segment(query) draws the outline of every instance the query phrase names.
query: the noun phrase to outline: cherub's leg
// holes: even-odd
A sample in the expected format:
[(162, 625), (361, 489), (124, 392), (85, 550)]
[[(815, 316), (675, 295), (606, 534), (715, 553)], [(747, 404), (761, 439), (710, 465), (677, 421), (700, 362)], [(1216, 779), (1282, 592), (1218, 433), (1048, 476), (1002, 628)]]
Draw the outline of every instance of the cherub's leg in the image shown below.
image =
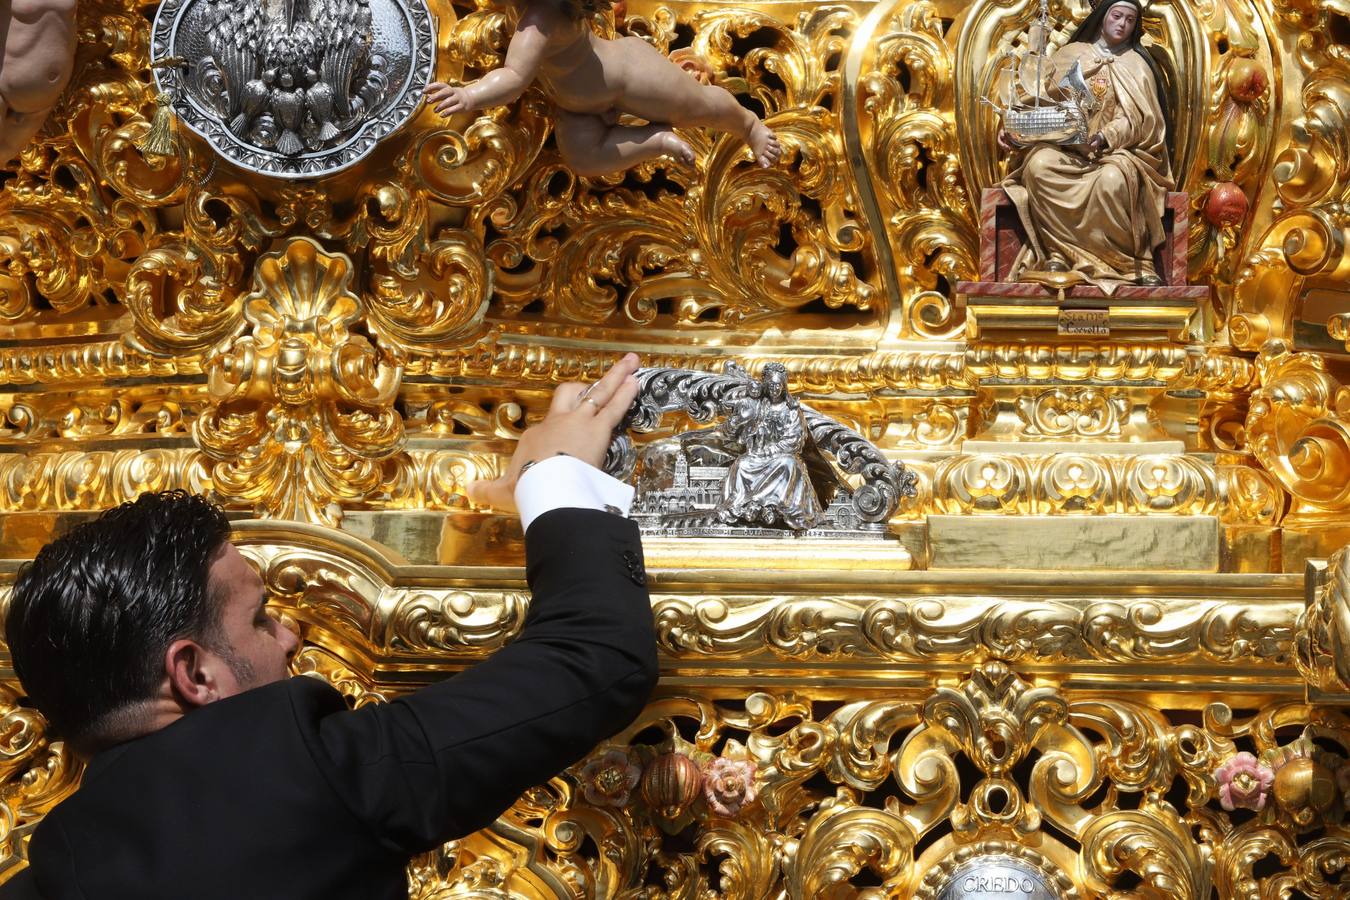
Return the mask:
[(655, 122), (667, 122), (679, 126), (705, 126), (740, 137), (750, 145), (758, 163), (765, 166), (775, 164), (781, 155), (781, 147), (774, 133), (753, 113), (740, 105), (732, 94), (721, 87), (702, 84), (645, 42), (635, 38), (623, 40), (625, 85), (619, 105), (624, 112)]
[(0, 100), (0, 142), (0, 167), (20, 153), (38, 134), (50, 110), (35, 112), (17, 112)]
[(576, 114), (556, 109), (554, 123), (559, 149), (564, 160), (579, 176), (598, 176), (618, 172), (659, 156), (668, 155), (683, 163), (692, 165), (694, 158), (693, 150), (668, 127), (657, 125), (640, 126), (608, 126), (600, 116)]
[(742, 137), (751, 148), (757, 163), (766, 167), (777, 163), (781, 155), (781, 146), (775, 134), (753, 113), (740, 105), (733, 95), (723, 88), (713, 85), (704, 85), (694, 82), (699, 91), (698, 101), (694, 104), (694, 119), (690, 124), (703, 125)]

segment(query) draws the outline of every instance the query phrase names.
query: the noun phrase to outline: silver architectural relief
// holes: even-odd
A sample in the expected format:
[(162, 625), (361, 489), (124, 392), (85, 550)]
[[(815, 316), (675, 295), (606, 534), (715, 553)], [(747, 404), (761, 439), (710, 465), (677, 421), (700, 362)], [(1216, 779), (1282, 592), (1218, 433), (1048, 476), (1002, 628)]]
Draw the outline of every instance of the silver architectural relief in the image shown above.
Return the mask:
[(156, 15), (153, 30), (153, 58), (178, 57), (187, 62), (181, 67), (154, 70), (160, 89), (174, 98), (174, 110), (183, 123), (206, 139), (224, 158), (245, 169), (281, 178), (315, 178), (345, 169), (369, 154), (381, 139), (405, 124), (415, 112), (434, 71), (435, 27), (426, 0), (164, 0)]
[[(892, 462), (856, 432), (801, 403), (787, 391), (787, 373), (779, 363), (769, 363), (759, 379), (730, 362), (722, 374), (665, 368), (639, 370), (639, 394), (606, 458), (605, 470), (619, 478), (636, 478), (637, 490), (631, 514), (646, 533), (675, 536), (734, 536), (783, 537), (795, 535), (834, 538), (881, 537), (902, 498), (916, 496), (915, 475), (898, 462)], [(655, 432), (666, 413), (679, 411), (701, 424), (723, 419), (711, 428), (691, 430), (646, 444), (639, 454), (626, 431)]]

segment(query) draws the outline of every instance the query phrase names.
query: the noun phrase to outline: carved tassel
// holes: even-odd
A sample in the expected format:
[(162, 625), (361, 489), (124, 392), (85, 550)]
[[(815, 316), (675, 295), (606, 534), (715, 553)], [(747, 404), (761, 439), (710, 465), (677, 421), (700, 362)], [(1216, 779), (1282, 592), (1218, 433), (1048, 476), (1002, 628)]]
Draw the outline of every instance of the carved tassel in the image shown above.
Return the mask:
[(147, 156), (158, 156), (165, 157), (177, 155), (178, 147), (171, 96), (164, 92), (159, 92), (156, 97), (156, 109), (149, 129), (137, 143), (138, 148)]

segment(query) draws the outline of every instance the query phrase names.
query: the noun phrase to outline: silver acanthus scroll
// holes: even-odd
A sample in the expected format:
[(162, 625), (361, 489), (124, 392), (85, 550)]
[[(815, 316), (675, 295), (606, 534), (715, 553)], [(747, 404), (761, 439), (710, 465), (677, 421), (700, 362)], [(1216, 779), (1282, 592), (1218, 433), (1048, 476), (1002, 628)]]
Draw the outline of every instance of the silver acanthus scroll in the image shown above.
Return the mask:
[[(780, 537), (796, 534), (819, 537), (881, 536), (902, 498), (916, 496), (916, 476), (899, 462), (892, 462), (861, 435), (800, 402), (787, 391), (787, 371), (778, 363), (769, 363), (758, 380), (730, 361), (722, 373), (662, 368), (639, 370), (639, 394), (606, 458), (605, 471), (623, 479), (637, 476), (637, 491), (631, 513), (646, 533), (667, 535)], [(714, 427), (689, 431), (645, 445), (640, 455), (626, 431), (656, 431), (666, 413), (678, 411), (699, 423), (724, 420)]]
[(180, 57), (187, 65), (154, 72), (161, 91), (174, 98), (174, 110), (183, 123), (206, 139), (222, 157), (245, 169), (281, 178), (316, 178), (345, 169), (369, 154), (381, 139), (405, 124), (416, 110), (434, 70), (435, 28), (426, 0), (164, 0), (153, 25), (153, 58)]

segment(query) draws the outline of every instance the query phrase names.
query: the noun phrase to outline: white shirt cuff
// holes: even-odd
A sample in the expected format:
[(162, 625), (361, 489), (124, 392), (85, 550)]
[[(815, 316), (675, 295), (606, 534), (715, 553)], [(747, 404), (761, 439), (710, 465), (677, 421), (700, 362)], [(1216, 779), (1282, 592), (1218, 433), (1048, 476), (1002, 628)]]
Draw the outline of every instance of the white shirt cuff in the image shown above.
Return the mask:
[(561, 508), (577, 508), (603, 510), (610, 507), (617, 508), (620, 515), (627, 515), (634, 495), (633, 487), (574, 457), (562, 455), (545, 459), (531, 466), (518, 480), (513, 493), (523, 530), (527, 530), (534, 519), (546, 512)]

